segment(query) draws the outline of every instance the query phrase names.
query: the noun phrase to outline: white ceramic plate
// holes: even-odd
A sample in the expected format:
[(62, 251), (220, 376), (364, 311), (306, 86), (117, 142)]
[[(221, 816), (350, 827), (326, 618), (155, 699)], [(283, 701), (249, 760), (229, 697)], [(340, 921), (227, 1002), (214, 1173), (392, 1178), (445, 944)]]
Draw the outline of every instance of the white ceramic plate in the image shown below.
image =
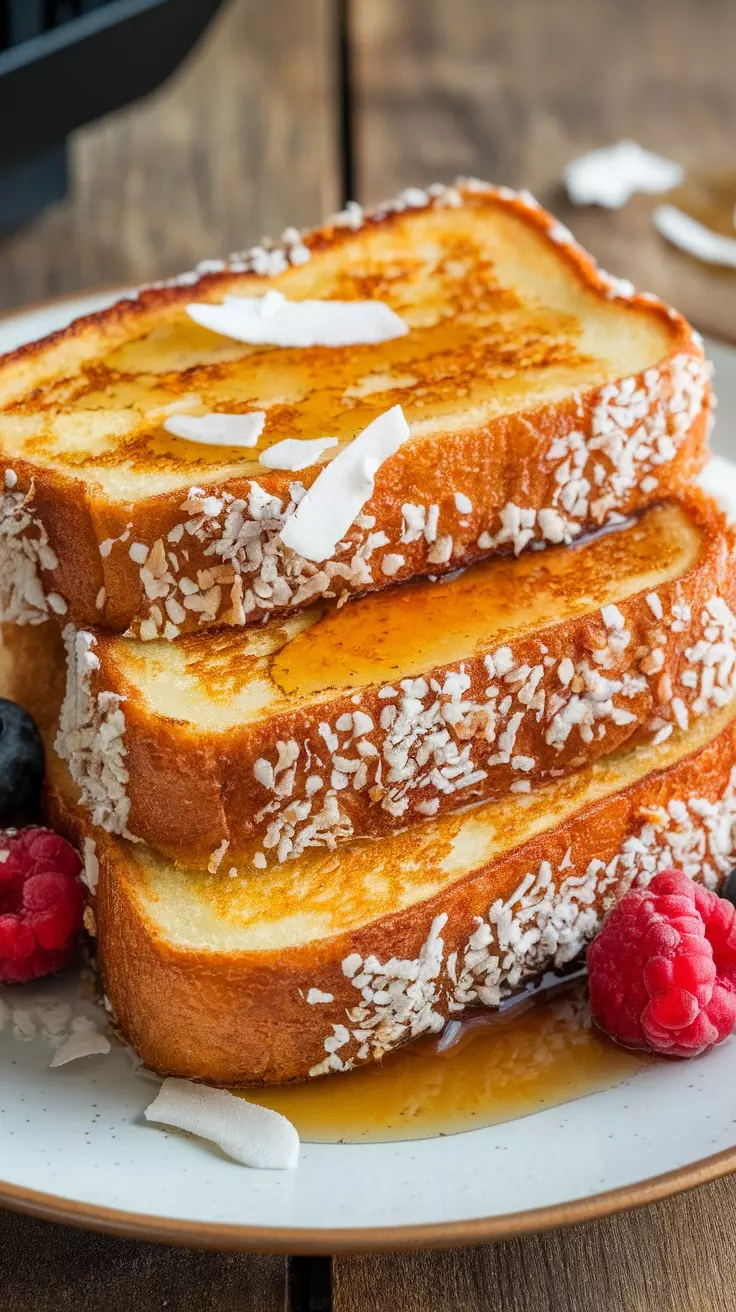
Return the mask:
[[(204, 1143), (148, 1125), (141, 1116), (156, 1087), (134, 1073), (129, 1055), (119, 1046), (108, 1055), (49, 1070), (50, 1048), (42, 1039), (20, 1042), (9, 1024), (0, 1029), (0, 1203), (41, 1215), (129, 1234), (211, 1246), (325, 1252), (348, 1249), (465, 1243), (567, 1222), (642, 1203), (736, 1169), (736, 1039), (697, 1062), (649, 1066), (615, 1088), (499, 1126), (448, 1137), (392, 1144), (303, 1146), (298, 1171), (260, 1172), (236, 1166)], [(115, 298), (95, 296), (41, 308), (0, 322), (0, 351), (48, 332)], [(736, 350), (711, 343), (721, 400), (715, 447), (723, 456), (736, 451), (729, 441), (736, 414)], [(22, 1004), (34, 1007), (39, 997), (79, 1005), (77, 979), (24, 989)], [(709, 473), (712, 486), (736, 505), (736, 466), (720, 458)]]

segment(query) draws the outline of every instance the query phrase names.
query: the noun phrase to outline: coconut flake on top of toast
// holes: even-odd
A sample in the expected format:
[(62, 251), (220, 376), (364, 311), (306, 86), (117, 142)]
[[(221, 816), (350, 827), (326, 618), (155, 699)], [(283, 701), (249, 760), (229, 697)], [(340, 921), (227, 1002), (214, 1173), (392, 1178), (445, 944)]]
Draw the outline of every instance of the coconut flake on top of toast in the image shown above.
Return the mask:
[(382, 466), (411, 435), (400, 404), (375, 418), (348, 446), (343, 448), (320, 472), (285, 524), (280, 534), (282, 542), (306, 560), (321, 563), (332, 556), (338, 542), (349, 529), (373, 493), (376, 475)]
[(409, 330), (408, 325), (387, 305), (380, 301), (363, 301), (315, 300), (289, 301), (280, 293), (272, 291), (262, 297), (251, 298), (232, 295), (226, 296), (221, 304), (192, 303), (187, 306), (187, 313), (195, 322), (215, 333), (249, 344), (289, 347), (340, 347), (370, 345), (405, 336)]
[[(703, 462), (709, 403), (708, 375), (699, 339), (680, 316), (601, 273), (565, 230), (526, 196), (467, 180), (454, 189), (408, 190), (397, 202), (366, 215), (354, 208), (301, 238), (290, 231), (282, 249), (264, 247), (224, 265), (210, 262), (174, 286), (159, 286), (8, 356), (0, 366), (0, 468), (16, 480), (0, 504), (3, 610), (6, 618), (34, 618), (63, 607), (74, 622), (169, 639), (205, 627), (248, 624), (319, 598), (361, 592), (424, 573), (454, 569), (484, 554), (567, 540), (682, 487)], [(194, 301), (217, 309), (231, 296), (265, 297), (272, 291), (292, 303), (380, 301), (409, 326), (406, 335), (368, 345), (299, 348), (236, 343), (192, 322), (185, 308)], [(410, 437), (377, 472), (373, 493), (325, 561), (315, 562), (286, 546), (282, 534), (316, 477), (399, 398), (409, 426)], [(193, 444), (166, 432), (165, 414), (192, 393), (206, 414), (264, 411), (267, 419), (257, 445), (247, 450)], [(263, 468), (260, 453), (286, 439), (312, 440), (336, 435), (334, 453), (293, 480), (289, 470)], [(122, 536), (133, 520), (143, 561), (131, 557)], [(407, 515), (424, 521), (421, 533), (406, 534)], [(472, 505), (461, 513), (453, 496), (458, 490)]]

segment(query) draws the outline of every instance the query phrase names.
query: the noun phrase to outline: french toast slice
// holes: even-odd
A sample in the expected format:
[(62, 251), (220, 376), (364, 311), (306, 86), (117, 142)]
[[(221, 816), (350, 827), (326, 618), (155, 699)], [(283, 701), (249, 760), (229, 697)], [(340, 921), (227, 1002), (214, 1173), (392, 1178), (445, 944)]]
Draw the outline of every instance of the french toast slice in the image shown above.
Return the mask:
[[(0, 598), (1, 618), (31, 623), (57, 613), (80, 625), (169, 639), (205, 627), (243, 625), (304, 607), (314, 600), (365, 592), (427, 573), (444, 574), (490, 553), (518, 552), (530, 543), (560, 543), (682, 489), (704, 462), (711, 392), (700, 340), (680, 315), (600, 271), (566, 231), (527, 196), (469, 180), (450, 188), (411, 189), (369, 216), (354, 206), (303, 237), (288, 229), (280, 247), (261, 247), (151, 289), (8, 356), (0, 366)], [(246, 345), (194, 322), (186, 307), (269, 293), (303, 300), (382, 301), (405, 322), (407, 333), (376, 344), (337, 346)], [(361, 465), (365, 498), (340, 539), (319, 548), (288, 545), (298, 504), (338, 462), (328, 504), (348, 505), (346, 462), (357, 434), (399, 403), (410, 433), (392, 455)], [(173, 416), (254, 413), (265, 414), (264, 432), (252, 448), (198, 444), (166, 431)], [(300, 472), (265, 467), (263, 452), (283, 439), (339, 439)]]
[(479, 563), (447, 581), (409, 583), (338, 608), (324, 603), (256, 629), (150, 643), (67, 628), (69, 675), (58, 743), (95, 824), (140, 839), (180, 863), (243, 870), (298, 857), (311, 846), (333, 847), (357, 837), (378, 837), (482, 799), (529, 791), (543, 781), (590, 763), (629, 739), (662, 741), (678, 726), (730, 700), (736, 691), (736, 533), (711, 499), (695, 491), (682, 501), (653, 506), (629, 523), (579, 544)]
[(347, 847), (339, 854), (309, 852), (297, 864), (230, 879), (178, 868), (144, 847), (103, 833), (93, 840), (70, 792), (71, 781), (58, 757), (51, 767), (52, 821), (83, 843), (96, 923), (98, 964), (115, 1023), (146, 1064), (158, 1072), (234, 1087), (255, 1083), (280, 1083), (354, 1068), (478, 1006), (497, 1006), (505, 996), (576, 959), (609, 909), (635, 881), (646, 882), (655, 871), (673, 866), (717, 889), (736, 857), (736, 704), (731, 703), (657, 745), (626, 746), (567, 779), (547, 783), (526, 796), (486, 803), (403, 833)]
[(0, 654), (0, 688), (35, 713), (48, 746), (47, 808), (50, 820), (83, 849), (98, 956), (107, 998), (120, 1031), (153, 1070), (233, 1087), (297, 1080), (361, 1065), (473, 1008), (498, 1005), (504, 997), (577, 959), (608, 910), (633, 882), (646, 883), (658, 869), (674, 865), (710, 887), (719, 888), (736, 858), (736, 703), (729, 703), (656, 745), (624, 746), (569, 778), (546, 783), (530, 794), (476, 806), (376, 842), (353, 843), (338, 854), (310, 852), (297, 863), (298, 885), (285, 867), (224, 880), (205, 871), (182, 870), (138, 843), (91, 831), (67, 768), (52, 749), (59, 690), (48, 692), (64, 662), (48, 670), (47, 685), (38, 682), (40, 647), (29, 630), (6, 626)]

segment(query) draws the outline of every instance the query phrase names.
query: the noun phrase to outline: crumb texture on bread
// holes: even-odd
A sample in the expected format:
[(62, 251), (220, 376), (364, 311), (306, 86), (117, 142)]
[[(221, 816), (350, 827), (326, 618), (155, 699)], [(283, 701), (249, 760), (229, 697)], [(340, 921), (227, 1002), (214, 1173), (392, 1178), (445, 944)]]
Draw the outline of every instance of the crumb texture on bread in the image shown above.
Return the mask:
[(70, 674), (58, 744), (95, 822), (112, 832), (133, 834), (182, 864), (246, 872), (365, 836), (378, 837), (470, 803), (510, 792), (523, 796), (543, 781), (585, 766), (625, 742), (659, 741), (730, 700), (736, 690), (736, 537), (716, 505), (700, 493), (684, 501), (650, 508), (637, 520), (582, 545), (485, 563), (446, 583), (410, 585), (327, 612), (321, 607), (253, 631), (147, 644), (69, 630), (70, 651), (85, 649)]
[[(7, 484), (0, 508), (0, 607), (5, 617), (26, 621), (63, 612), (75, 623), (170, 639), (203, 627), (240, 626), (326, 598), (371, 590), (424, 573), (444, 573), (489, 553), (519, 551), (531, 543), (561, 543), (684, 486), (703, 463), (711, 392), (700, 340), (679, 315), (601, 272), (561, 226), (529, 199), (482, 183), (416, 193), (357, 221), (352, 211), (271, 252), (263, 251), (146, 292), (9, 356), (0, 367), (0, 470)], [(247, 346), (203, 329), (186, 314), (187, 303), (277, 290), (292, 298), (361, 299), (367, 290), (402, 316), (410, 331), (392, 342), (332, 349)], [(410, 425), (410, 438), (376, 473), (374, 492), (328, 560), (311, 562), (287, 548), (281, 531), (322, 469), (378, 415), (399, 403)], [(185, 442), (162, 427), (171, 414), (250, 413), (257, 407), (268, 415), (258, 446), (247, 451)], [(260, 451), (286, 438), (320, 439), (335, 435), (340, 443), (296, 477), (260, 464)]]
[[(0, 672), (5, 691), (35, 714), (47, 749), (46, 810), (52, 824), (81, 847), (102, 984), (120, 1035), (159, 1073), (233, 1087), (305, 1079), (354, 1069), (478, 1006), (489, 1007), (577, 959), (619, 897), (670, 864), (717, 889), (736, 856), (736, 528), (690, 482), (705, 460), (712, 399), (702, 341), (679, 314), (604, 272), (531, 197), (467, 179), (450, 188), (410, 189), (369, 215), (352, 205), (323, 224), (148, 289), (0, 361)], [(249, 296), (257, 342), (211, 330), (232, 325)], [(315, 301), (331, 325), (330, 347), (308, 321)], [(393, 328), (367, 332), (358, 301)], [(274, 307), (289, 306), (289, 333), (267, 324)], [(353, 327), (334, 333), (334, 302)]]
[[(297, 864), (298, 896), (284, 866), (253, 876), (226, 879), (179, 869), (139, 846), (102, 834), (95, 845), (100, 874), (95, 905), (99, 960), (117, 1024), (148, 1065), (159, 1071), (233, 1086), (298, 1079), (375, 1060), (394, 1047), (477, 1005), (496, 1005), (508, 993), (573, 960), (593, 935), (605, 912), (631, 884), (673, 864), (716, 888), (734, 863), (736, 708), (732, 703), (658, 745), (616, 752), (573, 778), (542, 786), (525, 799), (486, 804), (405, 833), (348, 848), (339, 856), (309, 853)], [(79, 834), (85, 823), (57, 772), (51, 796), (57, 821)]]

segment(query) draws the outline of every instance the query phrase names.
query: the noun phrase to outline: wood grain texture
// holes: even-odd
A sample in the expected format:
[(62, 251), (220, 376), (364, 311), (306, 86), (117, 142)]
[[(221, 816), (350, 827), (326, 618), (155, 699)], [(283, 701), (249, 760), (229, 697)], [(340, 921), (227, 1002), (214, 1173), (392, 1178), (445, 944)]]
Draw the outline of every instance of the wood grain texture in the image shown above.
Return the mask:
[(72, 1229), (0, 1211), (0, 1312), (162, 1312), (283, 1312), (286, 1296), (286, 1258), (274, 1256), (206, 1253), (121, 1240)]
[(145, 101), (78, 132), (71, 142), (72, 195), (0, 245), (0, 306), (6, 307), (92, 286), (135, 283), (188, 268), (204, 256), (223, 255), (256, 241), (265, 233), (279, 234), (288, 223), (303, 226), (316, 222), (338, 204), (337, 130), (334, 110), (332, 0), (230, 0), (191, 57), (164, 88)]
[(465, 1250), (334, 1259), (334, 1312), (461, 1312), (731, 1312), (736, 1304), (736, 1232), (732, 1221), (736, 1205), (736, 1179), (717, 1182), (663, 1203), (567, 1230)]
[(674, 303), (704, 329), (736, 338), (736, 272), (713, 272), (665, 244), (650, 224), (651, 198), (636, 198), (619, 212), (569, 206), (559, 184), (564, 164), (585, 151), (629, 136), (691, 168), (736, 166), (732, 127), (736, 113), (736, 79), (733, 75), (736, 9), (731, 0), (645, 0), (558, 0), (553, 4), (530, 0), (495, 5), (483, 0), (352, 0), (357, 138), (356, 153), (359, 200), (375, 201), (411, 183), (446, 180), (460, 172), (531, 190), (572, 229), (605, 267)]

